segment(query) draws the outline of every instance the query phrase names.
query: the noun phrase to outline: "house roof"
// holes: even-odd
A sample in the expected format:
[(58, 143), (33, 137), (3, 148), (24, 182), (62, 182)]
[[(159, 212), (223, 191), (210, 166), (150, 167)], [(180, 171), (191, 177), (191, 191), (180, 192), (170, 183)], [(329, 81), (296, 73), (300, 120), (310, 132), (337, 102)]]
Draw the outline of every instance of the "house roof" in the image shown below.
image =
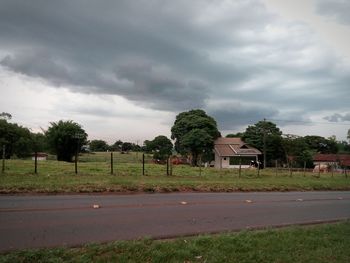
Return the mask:
[(339, 162), (339, 164), (347, 166), (350, 166), (350, 155), (348, 154), (316, 154), (313, 158), (314, 161), (317, 162)]
[(214, 149), (219, 156), (228, 156), (247, 155), (245, 156), (254, 155), (258, 155), (262, 153), (257, 149), (247, 144), (239, 138), (225, 138), (221, 137), (214, 141)]

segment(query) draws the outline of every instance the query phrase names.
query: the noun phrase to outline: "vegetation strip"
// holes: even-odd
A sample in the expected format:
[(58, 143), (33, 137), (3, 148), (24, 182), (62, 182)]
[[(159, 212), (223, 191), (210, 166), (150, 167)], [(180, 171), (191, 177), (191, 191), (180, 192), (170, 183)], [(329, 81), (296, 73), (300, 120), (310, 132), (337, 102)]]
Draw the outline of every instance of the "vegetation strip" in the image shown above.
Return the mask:
[(91, 244), (75, 248), (62, 248), (31, 250), (27, 250), (4, 253), (0, 255), (0, 262), (287, 262), (328, 262), (350, 262), (350, 251), (348, 247), (350, 240), (350, 221), (337, 223), (304, 227), (296, 226), (277, 229), (272, 229), (253, 231), (249, 230), (233, 233), (192, 237), (185, 237), (168, 240), (157, 240), (147, 239), (132, 241), (115, 242), (104, 244)]

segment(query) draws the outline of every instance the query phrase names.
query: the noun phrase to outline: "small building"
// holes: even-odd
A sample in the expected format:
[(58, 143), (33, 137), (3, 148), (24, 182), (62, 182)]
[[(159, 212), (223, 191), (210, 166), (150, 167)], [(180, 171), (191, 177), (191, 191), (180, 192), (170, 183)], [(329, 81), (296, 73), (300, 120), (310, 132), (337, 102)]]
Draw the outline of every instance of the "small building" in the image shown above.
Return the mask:
[[(40, 161), (46, 160), (48, 159), (48, 155), (47, 153), (39, 152), (37, 154), (37, 160)], [(35, 160), (35, 153), (33, 153), (32, 156), (32, 160)]]
[(250, 168), (254, 166), (253, 164), (258, 164), (258, 156), (262, 154), (259, 150), (247, 144), (239, 138), (227, 138), (221, 137), (214, 141), (215, 164), (214, 167), (219, 169), (224, 168), (239, 168), (241, 165), (241, 168)]
[(336, 170), (340, 168), (349, 168), (350, 166), (350, 155), (348, 154), (316, 154), (313, 158), (313, 162), (315, 166), (314, 171), (317, 172), (315, 171), (321, 170), (325, 172), (331, 171), (331, 169), (335, 169)]

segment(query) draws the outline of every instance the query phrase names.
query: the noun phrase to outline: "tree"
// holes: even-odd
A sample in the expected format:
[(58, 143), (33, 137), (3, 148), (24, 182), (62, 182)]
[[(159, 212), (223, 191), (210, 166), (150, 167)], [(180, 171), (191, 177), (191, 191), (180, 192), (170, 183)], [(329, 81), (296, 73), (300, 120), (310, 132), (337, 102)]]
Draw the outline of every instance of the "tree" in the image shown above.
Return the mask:
[(236, 137), (240, 138), (244, 137), (244, 132), (239, 132), (235, 134), (228, 134), (224, 137), (229, 138), (238, 138)]
[(123, 152), (127, 152), (133, 150), (133, 143), (127, 142), (123, 142), (121, 148), (121, 149)]
[(121, 151), (123, 142), (120, 140), (117, 141), (110, 147), (112, 151)]
[(283, 149), (282, 140), (282, 133), (278, 127), (274, 123), (264, 120), (259, 122), (252, 126), (248, 126), (244, 134), (243, 139), (245, 142), (249, 144), (263, 152), (265, 147), (266, 153), (266, 161), (267, 165), (272, 165), (274, 160), (285, 160), (285, 153)]
[(350, 128), (347, 133), (347, 138), (349, 141), (350, 143)]
[(337, 142), (336, 141), (332, 139), (331, 140), (320, 136), (305, 136), (304, 139), (310, 149), (315, 151), (316, 152), (324, 154), (334, 154), (338, 152)]
[(182, 154), (191, 154), (192, 158), (192, 165), (197, 165), (199, 155), (212, 153), (213, 148), (214, 140), (220, 136), (220, 133), (217, 128), (217, 124), (215, 120), (211, 117), (206, 114), (203, 110), (198, 109), (196, 110), (191, 110), (187, 112), (183, 112), (177, 115), (174, 124), (171, 129), (171, 138), (175, 140), (175, 147), (176, 151)]
[(33, 147), (33, 151), (36, 152), (44, 152), (48, 151), (48, 148), (47, 139), (45, 135), (46, 134), (40, 133), (32, 133)]
[(109, 147), (106, 141), (102, 140), (92, 140), (89, 145), (90, 145), (90, 150), (93, 152), (103, 152), (108, 150), (109, 148)]
[(9, 158), (14, 155), (18, 157), (24, 157), (28, 156), (32, 153), (33, 147), (33, 143), (32, 136), (28, 128), (26, 128), (13, 123), (9, 123), (6, 119), (0, 119), (0, 144), (1, 150), (3, 146), (5, 146), (6, 152), (6, 158)]
[(12, 119), (12, 115), (11, 114), (6, 112), (2, 112), (1, 114), (0, 112), (0, 119), (8, 120)]
[(151, 141), (145, 141), (145, 144), (148, 152), (153, 152), (153, 159), (158, 160), (164, 161), (165, 160), (171, 155), (173, 147), (173, 145), (170, 139), (169, 140), (166, 136), (160, 135), (156, 137)]
[(295, 157), (295, 161), (294, 165), (298, 167), (304, 167), (305, 163), (307, 168), (313, 168), (313, 160), (312, 158), (315, 153), (315, 151), (309, 148), (307, 143), (305, 141), (304, 137), (297, 136), (293, 135), (286, 135), (283, 139), (283, 147), (287, 156), (291, 156)]
[(339, 141), (341, 142), (337, 142), (338, 153), (349, 153), (350, 151), (350, 144), (346, 141)]
[(77, 151), (79, 152), (81, 146), (87, 143), (87, 134), (84, 130), (79, 124), (72, 121), (73, 120), (65, 121), (61, 120), (58, 122), (50, 122), (51, 125), (46, 132), (47, 141), (50, 148), (53, 153), (57, 154), (57, 160), (71, 162), (74, 155)]

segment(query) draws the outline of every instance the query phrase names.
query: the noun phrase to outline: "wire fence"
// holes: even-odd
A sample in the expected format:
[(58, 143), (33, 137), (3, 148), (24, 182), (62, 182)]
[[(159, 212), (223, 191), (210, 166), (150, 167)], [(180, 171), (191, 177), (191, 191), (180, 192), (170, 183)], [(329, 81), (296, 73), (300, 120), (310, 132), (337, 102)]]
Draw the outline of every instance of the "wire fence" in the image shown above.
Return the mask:
[(311, 176), (316, 177), (327, 176), (343, 176), (348, 177), (349, 170), (344, 169), (340, 169), (328, 171), (316, 171), (312, 169), (285, 167), (278, 166), (260, 170), (252, 168), (250, 169), (216, 169), (212, 167), (191, 167), (188, 165), (175, 165), (170, 157), (167, 161), (161, 164), (156, 164), (151, 155), (140, 152), (120, 153), (122, 152), (101, 152), (99, 153), (89, 153), (79, 155), (77, 161), (67, 162), (57, 161), (56, 156), (52, 155), (47, 156), (46, 160), (20, 159), (2, 160), (2, 173), (13, 174), (40, 174), (51, 175), (55, 174), (100, 175), (137, 176), (184, 176), (188, 177), (195, 176), (223, 176), (250, 177), (279, 176), (305, 176)]

